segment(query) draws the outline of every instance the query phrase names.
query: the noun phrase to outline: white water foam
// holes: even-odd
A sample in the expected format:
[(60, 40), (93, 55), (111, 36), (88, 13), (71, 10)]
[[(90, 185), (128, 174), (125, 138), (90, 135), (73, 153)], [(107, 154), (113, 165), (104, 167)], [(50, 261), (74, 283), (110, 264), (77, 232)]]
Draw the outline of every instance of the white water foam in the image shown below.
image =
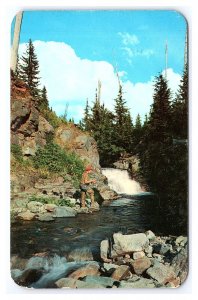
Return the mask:
[(89, 261), (84, 262), (67, 262), (66, 258), (65, 257), (61, 257), (57, 255), (53, 255), (55, 256), (50, 258), (46, 257), (32, 257), (28, 262), (26, 269), (42, 269), (44, 270), (44, 274), (42, 276), (37, 282), (33, 283), (30, 287), (37, 288), (43, 288), (48, 287), (48, 285), (63, 277), (66, 277), (66, 275), (73, 271), (74, 271), (80, 267), (89, 263)]
[(109, 187), (115, 191), (119, 194), (126, 194), (131, 195), (138, 194), (142, 192), (143, 192), (140, 185), (137, 181), (131, 179), (127, 170), (123, 170), (110, 168), (105, 168), (102, 170), (103, 176), (104, 174), (107, 178)]

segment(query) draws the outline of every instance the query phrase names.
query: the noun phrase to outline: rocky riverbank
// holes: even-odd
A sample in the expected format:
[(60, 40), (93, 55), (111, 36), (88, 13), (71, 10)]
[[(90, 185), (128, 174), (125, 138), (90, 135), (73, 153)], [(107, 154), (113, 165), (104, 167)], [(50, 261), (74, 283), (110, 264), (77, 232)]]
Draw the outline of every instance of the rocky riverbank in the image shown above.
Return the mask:
[(44, 287), (59, 288), (72, 288), (76, 289), (83, 288), (158, 288), (174, 288), (178, 287), (185, 281), (188, 271), (188, 254), (187, 237), (182, 236), (176, 237), (171, 236), (163, 237), (157, 236), (151, 231), (128, 235), (124, 235), (121, 233), (116, 233), (108, 240), (101, 241), (100, 248), (100, 260), (96, 261), (92, 260), (90, 255), (79, 256), (77, 260), (75, 255), (70, 254), (69, 258), (55, 256), (53, 257), (48, 257), (47, 253), (36, 253), (35, 256), (28, 260), (14, 256), (11, 260), (11, 271), (14, 281), (21, 286), (40, 288)]
[(66, 197), (68, 198), (63, 200), (59, 199), (50, 199), (53, 203), (46, 203), (50, 198), (42, 196), (40, 199), (39, 197), (34, 199), (39, 199), (43, 202), (35, 201), (31, 201), (34, 196), (26, 194), (22, 193), (22, 198), (11, 202), (11, 211), (12, 221), (19, 219), (26, 221), (37, 220), (45, 222), (52, 221), (56, 219), (54, 218), (58, 218), (75, 217), (78, 213), (91, 213), (100, 209), (98, 204), (96, 201), (94, 207), (90, 210), (91, 203), (90, 199), (86, 199), (86, 208), (81, 208), (80, 201), (79, 199), (72, 198)]

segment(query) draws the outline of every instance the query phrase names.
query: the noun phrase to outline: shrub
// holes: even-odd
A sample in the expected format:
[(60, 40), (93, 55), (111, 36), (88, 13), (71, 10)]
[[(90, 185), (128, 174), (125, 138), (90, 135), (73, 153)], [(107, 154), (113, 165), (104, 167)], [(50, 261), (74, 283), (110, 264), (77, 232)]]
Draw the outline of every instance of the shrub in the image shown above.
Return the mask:
[(56, 128), (62, 124), (67, 122), (61, 117), (58, 117), (55, 112), (48, 109), (44, 109), (46, 110), (42, 110), (42, 112), (47, 121), (55, 128)]
[(58, 206), (63, 206), (74, 207), (74, 204), (71, 203), (69, 199), (59, 199), (51, 197), (45, 197), (33, 195), (31, 196), (30, 196), (28, 200), (30, 201), (34, 201), (39, 202), (43, 204), (54, 204)]
[(67, 152), (61, 148), (61, 147), (54, 143), (49, 143), (42, 150), (41, 148), (37, 150), (35, 157), (32, 158), (34, 166), (38, 169), (40, 168), (47, 169), (49, 172), (58, 173), (64, 176), (66, 173), (72, 176), (73, 180), (78, 182), (83, 172), (84, 167), (83, 163), (77, 155), (73, 153)]
[(21, 162), (23, 161), (23, 157), (22, 150), (20, 146), (16, 144), (11, 144), (11, 152), (15, 158), (16, 159)]

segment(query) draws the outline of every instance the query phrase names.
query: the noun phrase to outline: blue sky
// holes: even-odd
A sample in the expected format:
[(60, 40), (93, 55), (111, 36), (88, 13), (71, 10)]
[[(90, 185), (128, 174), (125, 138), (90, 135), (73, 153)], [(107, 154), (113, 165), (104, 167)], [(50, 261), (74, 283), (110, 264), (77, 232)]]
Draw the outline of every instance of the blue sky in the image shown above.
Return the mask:
[[(68, 111), (70, 115), (74, 114), (77, 121), (82, 115), (84, 104), (87, 97), (92, 103), (97, 85), (97, 80), (101, 80), (102, 84), (101, 96), (108, 108), (113, 109), (113, 100), (116, 95), (117, 88), (116, 84), (115, 65), (118, 69), (125, 93), (125, 97), (134, 118), (138, 112), (143, 116), (148, 111), (152, 101), (151, 96), (152, 78), (165, 69), (165, 43), (168, 42), (168, 70), (170, 85), (173, 91), (177, 89), (178, 82), (183, 70), (184, 58), (184, 48), (186, 25), (184, 17), (175, 11), (136, 11), (128, 10), (112, 11), (24, 11), (20, 40), (20, 53), (24, 52), (25, 44), (31, 38), (35, 45), (36, 50), (40, 64), (42, 79), (41, 83), (46, 85), (51, 106), (60, 114), (64, 110), (65, 102), (69, 103)], [(62, 78), (66, 81), (59, 84)], [(54, 77), (59, 76), (59, 81)], [(110, 90), (108, 92), (108, 81)]]

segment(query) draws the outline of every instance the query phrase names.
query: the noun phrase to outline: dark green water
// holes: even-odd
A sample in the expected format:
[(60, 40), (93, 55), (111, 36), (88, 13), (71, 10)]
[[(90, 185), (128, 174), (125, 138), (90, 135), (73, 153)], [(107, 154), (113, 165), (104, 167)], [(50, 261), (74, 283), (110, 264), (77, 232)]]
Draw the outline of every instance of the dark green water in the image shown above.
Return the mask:
[(161, 209), (157, 199), (153, 195), (144, 193), (143, 194), (132, 196), (130, 200), (126, 197), (113, 201), (111, 205), (107, 207), (101, 207), (101, 211), (90, 214), (79, 214), (74, 218), (58, 218), (51, 222), (29, 221), (23, 221), (12, 223), (11, 232), (11, 255), (17, 254), (19, 257), (29, 258), (35, 253), (47, 251), (51, 254), (64, 255), (76, 249), (81, 249), (85, 247), (89, 248), (93, 254), (97, 257), (101, 240), (111, 237), (114, 232), (120, 231), (127, 234), (142, 232), (150, 229), (157, 235), (179, 235), (187, 233), (177, 212), (174, 217), (169, 216)]

